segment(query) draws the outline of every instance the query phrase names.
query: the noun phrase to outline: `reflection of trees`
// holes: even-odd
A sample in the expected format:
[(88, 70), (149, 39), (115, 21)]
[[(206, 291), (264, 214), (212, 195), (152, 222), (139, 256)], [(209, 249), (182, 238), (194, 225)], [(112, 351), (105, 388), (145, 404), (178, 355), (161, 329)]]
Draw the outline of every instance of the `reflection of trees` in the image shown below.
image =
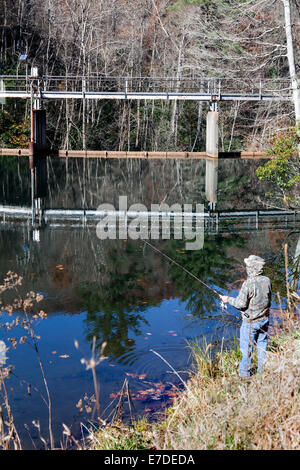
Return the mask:
[[(170, 205), (174, 203), (205, 203), (205, 159), (194, 160), (154, 159), (149, 161), (137, 159), (106, 159), (92, 158), (88, 159), (47, 157), (46, 161), (47, 171), (47, 196), (45, 200), (45, 208), (57, 208), (74, 209), (79, 208), (94, 209), (103, 203), (111, 203), (118, 207), (119, 195), (128, 195), (128, 205), (138, 202), (144, 204), (150, 209), (150, 204), (164, 202)], [(219, 210), (228, 209), (254, 209), (261, 205), (259, 201), (266, 189), (259, 181), (255, 172), (260, 161), (232, 159), (220, 159), (218, 166), (218, 206)], [(0, 203), (30, 205), (30, 176), (27, 159), (13, 156), (0, 158)]]
[(0, 202), (3, 204), (16, 204), (21, 205), (30, 203), (30, 171), (29, 171), (27, 158), (0, 156)]
[(104, 353), (115, 359), (132, 360), (134, 355), (135, 341), (129, 337), (139, 335), (141, 324), (149, 324), (143, 314), (149, 306), (158, 305), (164, 297), (167, 287), (163, 290), (157, 289), (156, 283), (165, 284), (165, 270), (158, 269), (154, 277), (154, 271), (155, 267), (152, 253), (148, 254), (145, 260), (142, 256), (142, 245), (129, 241), (124, 243), (117, 240), (115, 241), (107, 241), (106, 248), (106, 264), (101, 266), (99, 282), (87, 283), (76, 288), (76, 293), (79, 297), (83, 308), (87, 311), (86, 323), (87, 327), (87, 339), (90, 343), (95, 335), (98, 348), (103, 341), (108, 342)]
[[(166, 297), (180, 294), (183, 301), (187, 301), (187, 308), (196, 316), (214, 311), (216, 306), (216, 298), (213, 293), (176, 266), (166, 263), (162, 257), (153, 253), (151, 249), (142, 250), (142, 243), (110, 241), (106, 248), (106, 265), (100, 270), (101, 276), (98, 283), (88, 283), (76, 289), (76, 293), (80, 297), (83, 308), (87, 310), (87, 339), (90, 343), (96, 335), (98, 348), (103, 341), (107, 342), (105, 353), (113, 358), (125, 361), (133, 361), (135, 346), (134, 340), (130, 339), (130, 334), (139, 335), (141, 324), (147, 322), (143, 313), (148, 306), (157, 305)], [(244, 246), (244, 240), (237, 235), (229, 237), (217, 236), (206, 240), (203, 249), (198, 251), (184, 251), (179, 249), (181, 243), (177, 240), (171, 240), (167, 242), (159, 242), (161, 249), (180, 264), (210, 285), (215, 285), (223, 289), (236, 277), (232, 268), (237, 262), (226, 255), (227, 249), (231, 247), (240, 247)], [(165, 278), (170, 278), (174, 281), (173, 293), (165, 290), (171, 288)]]
[[(217, 235), (217, 236), (206, 238), (202, 250), (188, 251), (178, 250), (178, 244), (170, 242), (168, 248), (168, 255), (210, 286), (216, 286), (219, 288), (227, 288), (229, 283), (233, 281), (236, 275), (233, 269), (237, 262), (226, 254), (229, 247), (243, 247), (245, 243), (244, 239), (238, 235), (228, 237)], [(169, 271), (171, 278), (175, 283), (176, 288), (180, 291), (182, 300), (187, 302), (187, 309), (197, 316), (205, 313), (209, 313), (215, 311), (218, 298), (214, 293), (190, 276), (176, 265), (172, 264)]]
[(108, 342), (104, 353), (115, 359), (126, 356), (131, 357), (133, 353), (135, 344), (134, 340), (129, 338), (130, 334), (139, 335), (141, 323), (148, 323), (142, 313), (146, 308), (143, 306), (139, 306), (140, 297), (134, 297), (129, 288), (127, 296), (123, 289), (126, 287), (127, 283), (122, 277), (113, 279), (109, 284), (103, 287), (96, 283), (87, 285), (79, 288), (77, 292), (80, 296), (82, 302), (87, 310), (87, 340), (91, 343), (95, 335), (97, 342), (97, 348), (104, 341)]

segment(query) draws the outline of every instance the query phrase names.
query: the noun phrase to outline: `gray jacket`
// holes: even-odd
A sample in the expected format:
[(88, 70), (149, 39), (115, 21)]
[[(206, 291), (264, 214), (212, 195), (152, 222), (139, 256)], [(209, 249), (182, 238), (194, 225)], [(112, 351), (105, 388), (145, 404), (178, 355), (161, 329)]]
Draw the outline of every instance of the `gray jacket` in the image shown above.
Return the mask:
[[(251, 276), (244, 282), (237, 298), (229, 297), (228, 302), (237, 309), (241, 311), (242, 315), (243, 321), (257, 321), (269, 315), (269, 309), (271, 302), (271, 297), (272, 291), (271, 282), (268, 277), (261, 275)], [(245, 313), (249, 315), (249, 319), (245, 315)]]

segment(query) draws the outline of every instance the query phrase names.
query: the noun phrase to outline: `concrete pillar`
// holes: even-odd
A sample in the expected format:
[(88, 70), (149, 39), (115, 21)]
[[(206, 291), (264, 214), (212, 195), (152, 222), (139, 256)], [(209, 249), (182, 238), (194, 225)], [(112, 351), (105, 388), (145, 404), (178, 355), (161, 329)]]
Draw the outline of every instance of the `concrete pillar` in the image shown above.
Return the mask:
[(207, 155), (214, 158), (218, 158), (218, 112), (214, 111), (210, 111), (207, 113), (206, 134), (206, 151)]

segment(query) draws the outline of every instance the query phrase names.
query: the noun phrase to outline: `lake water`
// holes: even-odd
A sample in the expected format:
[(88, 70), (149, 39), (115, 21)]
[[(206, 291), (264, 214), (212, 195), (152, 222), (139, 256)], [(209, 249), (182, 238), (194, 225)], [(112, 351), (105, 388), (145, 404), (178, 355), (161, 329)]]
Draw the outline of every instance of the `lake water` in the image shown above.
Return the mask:
[[(39, 347), (53, 403), (53, 427), (57, 445), (62, 435), (62, 423), (67, 424), (80, 438), (80, 422), (85, 424), (96, 419), (93, 400), (94, 390), (92, 374), (80, 360), (90, 358), (94, 337), (98, 352), (103, 342), (107, 343), (104, 353), (105, 358), (96, 368), (100, 389), (101, 416), (105, 419), (111, 419), (119, 398), (118, 393), (127, 378), (136, 416), (145, 414), (154, 420), (169, 404), (192, 368), (190, 344), (195, 343), (212, 344), (214, 349), (229, 347), (237, 336), (240, 323), (239, 313), (230, 307), (226, 313), (221, 311), (218, 299), (211, 291), (147, 246), (140, 240), (98, 240), (94, 224), (83, 226), (77, 223), (48, 223), (39, 229), (39, 241), (35, 238), (28, 219), (10, 220), (3, 216), (0, 209), (0, 275), (3, 280), (9, 270), (22, 276), (21, 296), (32, 290), (44, 296), (38, 307), (47, 313), (47, 319), (35, 321), (35, 333), (40, 336)], [(203, 203), (207, 211), (210, 203), (214, 203), (219, 211), (261, 209), (265, 189), (255, 176), (255, 169), (263, 162), (243, 160), (220, 160), (217, 166), (205, 161), (113, 161), (46, 158), (43, 185), (45, 190), (44, 208), (75, 209), (94, 209), (103, 203), (118, 205), (118, 196), (128, 196), (128, 204), (143, 203), (148, 209), (152, 203)], [(299, 219), (295, 216), (282, 216), (253, 222), (253, 218), (205, 227), (204, 244), (202, 250), (186, 251), (184, 241), (175, 239), (154, 241), (155, 246), (214, 288), (236, 295), (245, 275), (243, 259), (253, 253), (263, 256), (268, 262), (267, 273), (272, 279), (274, 292), (280, 291), (284, 303), (282, 243), (288, 243), (290, 256), (294, 256), (298, 241)], [(14, 350), (8, 338), (24, 336), (24, 330), (18, 327), (8, 331), (5, 324), (14, 320), (19, 312), (13, 312), (12, 317), (2, 311), (0, 337), (8, 347), (6, 365), (13, 364), (13, 373), (8, 381), (8, 391), (17, 427), (26, 448), (42, 447), (32, 420), (40, 421), (42, 435), (47, 436), (47, 409), (40, 395), (45, 393), (37, 358), (30, 344), (19, 344)], [(3, 157), (0, 161), (0, 203), (9, 206), (31, 206), (30, 177), (27, 160), (16, 157)], [(124, 417), (128, 419), (129, 409), (125, 402)], [(273, 308), (277, 307), (274, 294)]]

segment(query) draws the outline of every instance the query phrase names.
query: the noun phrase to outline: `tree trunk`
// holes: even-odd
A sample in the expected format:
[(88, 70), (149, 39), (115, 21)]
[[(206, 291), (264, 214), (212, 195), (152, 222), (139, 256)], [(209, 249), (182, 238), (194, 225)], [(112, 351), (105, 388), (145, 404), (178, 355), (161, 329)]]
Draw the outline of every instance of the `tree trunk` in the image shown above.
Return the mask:
[(295, 111), (296, 124), (300, 123), (300, 88), (296, 73), (294, 53), (292, 32), (291, 21), (290, 0), (282, 0), (284, 8), (285, 22), (286, 41), (287, 49), (287, 55), (289, 67), (289, 71), (291, 80), (293, 96), (294, 107)]

